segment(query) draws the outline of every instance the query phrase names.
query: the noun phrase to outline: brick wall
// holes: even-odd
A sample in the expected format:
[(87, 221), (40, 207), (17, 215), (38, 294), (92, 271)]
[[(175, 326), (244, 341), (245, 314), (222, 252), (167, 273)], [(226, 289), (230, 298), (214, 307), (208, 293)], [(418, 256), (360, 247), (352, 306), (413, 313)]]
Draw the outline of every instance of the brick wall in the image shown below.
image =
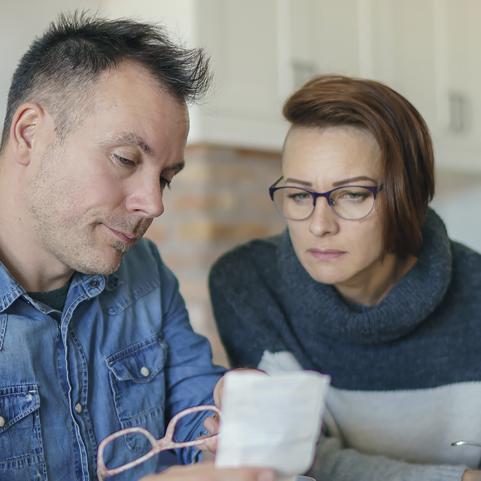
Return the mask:
[(190, 146), (186, 153), (186, 167), (174, 180), (171, 190), (166, 192), (164, 200), (166, 211), (151, 227), (147, 236), (156, 242), (165, 262), (177, 275), (182, 293), (186, 301), (194, 329), (208, 337), (213, 346), (214, 360), (218, 363), (227, 365), (225, 354), (219, 340), (212, 315), (207, 286), (207, 277), (211, 265), (222, 253), (236, 245), (254, 238), (268, 236), (281, 231), (283, 223), (277, 214), (269, 198), (267, 188), (280, 176), (280, 159), (278, 154), (208, 146)]
[[(176, 274), (195, 329), (209, 338), (213, 346), (214, 360), (221, 364), (228, 365), (220, 342), (213, 321), (207, 287), (207, 276), (211, 265), (219, 255), (236, 245), (254, 238), (267, 236), (279, 232), (284, 224), (276, 213), (268, 196), (267, 187), (280, 176), (280, 157), (278, 153), (269, 153), (214, 146), (190, 146), (186, 153), (186, 167), (173, 182), (172, 190), (165, 194), (166, 211), (151, 227), (147, 235), (156, 242), (166, 263)], [(469, 217), (470, 222), (463, 221), (462, 226), (472, 234), (474, 216), (471, 211), (479, 209), (479, 204), (471, 205), (463, 200), (474, 189), (479, 197), (481, 190), (481, 176), (477, 176), (438, 172), (437, 181), (437, 193), (434, 204), (448, 225), (448, 231), (456, 238), (477, 248), (481, 238), (468, 239), (464, 231), (457, 232), (457, 219), (462, 217), (462, 211)], [(460, 209), (454, 210), (456, 198), (460, 200)]]

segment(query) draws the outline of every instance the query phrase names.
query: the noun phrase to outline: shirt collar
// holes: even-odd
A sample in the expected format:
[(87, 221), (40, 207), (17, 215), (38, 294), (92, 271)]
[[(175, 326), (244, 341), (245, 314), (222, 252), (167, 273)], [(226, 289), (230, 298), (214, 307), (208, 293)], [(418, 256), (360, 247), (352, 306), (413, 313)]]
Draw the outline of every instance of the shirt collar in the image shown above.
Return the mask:
[[(103, 291), (105, 287), (108, 291), (115, 290), (119, 283), (119, 278), (116, 272), (107, 276), (91, 274), (83, 274), (76, 272), (72, 280), (72, 284), (81, 284), (89, 295), (89, 297), (93, 297)], [(26, 293), (25, 289), (18, 283), (10, 273), (4, 264), (0, 262), (0, 312), (5, 311), (17, 299)]]
[(0, 312), (4, 311), (19, 297), (25, 293), (24, 288), (13, 278), (3, 263), (0, 262)]

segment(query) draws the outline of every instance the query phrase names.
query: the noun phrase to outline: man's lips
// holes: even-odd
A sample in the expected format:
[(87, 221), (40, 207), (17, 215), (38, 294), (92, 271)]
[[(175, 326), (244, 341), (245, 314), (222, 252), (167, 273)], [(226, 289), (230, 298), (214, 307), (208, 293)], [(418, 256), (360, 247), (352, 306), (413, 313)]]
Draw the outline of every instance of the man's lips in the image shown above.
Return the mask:
[(124, 232), (111, 228), (113, 227), (106, 226), (109, 230), (121, 240), (125, 243), (131, 243), (135, 242), (138, 238), (139, 236), (133, 233)]
[(330, 249), (316, 249), (312, 248), (314, 249), (308, 249), (308, 253), (318, 260), (331, 260), (336, 259), (342, 256), (347, 253), (345, 251)]

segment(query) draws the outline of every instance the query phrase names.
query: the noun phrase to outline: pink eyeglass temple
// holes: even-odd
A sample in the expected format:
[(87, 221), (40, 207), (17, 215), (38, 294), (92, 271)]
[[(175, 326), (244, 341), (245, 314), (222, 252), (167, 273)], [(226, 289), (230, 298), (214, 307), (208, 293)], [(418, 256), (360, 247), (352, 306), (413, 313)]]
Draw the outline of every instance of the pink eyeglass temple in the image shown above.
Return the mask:
[[(200, 411), (212, 411), (219, 416), (221, 415), (220, 410), (216, 407), (212, 405), (202, 405), (186, 409), (176, 414), (170, 421), (167, 427), (165, 435), (163, 438), (157, 440), (149, 431), (141, 427), (133, 427), (124, 429), (113, 433), (103, 439), (99, 445), (98, 452), (98, 459), (97, 474), (99, 481), (103, 481), (106, 478), (116, 475), (142, 463), (161, 451), (178, 448), (201, 445), (208, 439), (212, 438), (218, 434), (203, 436), (193, 441), (179, 442), (173, 441), (173, 436), (176, 424), (179, 419), (189, 414)], [(106, 445), (118, 438), (132, 433), (141, 433), (148, 439), (152, 446), (152, 450), (137, 459), (116, 468), (108, 469), (104, 462), (103, 455)]]

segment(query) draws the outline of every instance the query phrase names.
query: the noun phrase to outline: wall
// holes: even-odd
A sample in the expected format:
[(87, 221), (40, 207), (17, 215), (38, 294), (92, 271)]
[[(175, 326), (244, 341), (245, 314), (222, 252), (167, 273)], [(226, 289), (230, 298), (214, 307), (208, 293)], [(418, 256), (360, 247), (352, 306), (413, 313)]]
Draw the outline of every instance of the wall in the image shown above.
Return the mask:
[(38, 1), (20, 0), (14, 1), (0, 0), (0, 43), (2, 66), (0, 77), (0, 118), (3, 126), (3, 119), (5, 114), (7, 95), (13, 73), (19, 60), (35, 36), (41, 33), (56, 16), (61, 11), (70, 11), (80, 8), (96, 10), (100, 3), (96, 0), (85, 0), (81, 2), (77, 0), (44, 0)]
[(431, 206), (439, 213), (446, 223), (450, 237), (454, 239), (462, 242), (481, 253), (481, 174), (470, 174), (450, 171), (448, 170), (440, 170), (437, 174), (436, 184), (437, 192)]

